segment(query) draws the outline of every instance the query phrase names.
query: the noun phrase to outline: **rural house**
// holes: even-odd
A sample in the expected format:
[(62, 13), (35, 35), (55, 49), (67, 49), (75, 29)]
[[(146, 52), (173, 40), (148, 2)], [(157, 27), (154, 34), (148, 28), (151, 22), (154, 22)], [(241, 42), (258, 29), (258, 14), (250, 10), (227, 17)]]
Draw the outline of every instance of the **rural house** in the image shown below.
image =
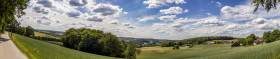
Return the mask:
[(264, 39), (256, 39), (258, 40), (254, 40), (254, 45), (262, 44), (263, 40)]

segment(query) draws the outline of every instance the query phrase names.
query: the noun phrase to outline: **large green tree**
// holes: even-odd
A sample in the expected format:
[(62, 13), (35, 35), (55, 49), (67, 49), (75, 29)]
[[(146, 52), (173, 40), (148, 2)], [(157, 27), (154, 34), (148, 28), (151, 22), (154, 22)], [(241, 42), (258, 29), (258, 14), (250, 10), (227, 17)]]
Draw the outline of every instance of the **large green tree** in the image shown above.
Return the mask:
[(21, 17), (23, 15), (25, 15), (25, 12), (23, 10), (27, 8), (27, 2), (30, 0), (0, 0), (1, 4), (0, 2), (0, 32), (3, 32), (7, 26), (7, 24), (8, 24), (12, 23), (15, 19), (17, 16), (18, 18)]
[(137, 46), (135, 42), (130, 42), (130, 44), (129, 42), (125, 51), (125, 55), (127, 59), (136, 59), (137, 54), (140, 54), (141, 52), (141, 50), (136, 48), (138, 47)]
[(29, 36), (34, 36), (34, 28), (30, 27), (32, 26), (27, 26), (29, 27), (26, 27), (26, 32), (25, 36), (31, 37)]
[(273, 41), (270, 41), (269, 37), (271, 32), (269, 30), (268, 32), (264, 32), (263, 35), (263, 39), (265, 43), (268, 43)]

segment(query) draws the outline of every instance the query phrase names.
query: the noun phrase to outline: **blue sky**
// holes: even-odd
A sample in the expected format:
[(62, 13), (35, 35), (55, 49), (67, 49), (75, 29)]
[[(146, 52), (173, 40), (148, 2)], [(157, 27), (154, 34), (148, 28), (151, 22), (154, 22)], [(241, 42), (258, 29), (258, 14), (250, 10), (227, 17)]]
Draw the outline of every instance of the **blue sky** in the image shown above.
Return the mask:
[(17, 21), (21, 22), (21, 26), (31, 26), (37, 29), (53, 30), (58, 31), (64, 31), (70, 28), (80, 28), (84, 27), (88, 28), (101, 30), (112, 33), (120, 37), (152, 38), (162, 39), (179, 40), (196, 37), (203, 36), (226, 36), (241, 37), (245, 37), (252, 33), (256, 34), (256, 35), (261, 37), (263, 32), (272, 30), (280, 28), (280, 10), (271, 10), (270, 12), (266, 12), (262, 6), (256, 13), (253, 13), (254, 6), (250, 4), (252, 0), (31, 0), (28, 4), (28, 8), (24, 11), (28, 13)]

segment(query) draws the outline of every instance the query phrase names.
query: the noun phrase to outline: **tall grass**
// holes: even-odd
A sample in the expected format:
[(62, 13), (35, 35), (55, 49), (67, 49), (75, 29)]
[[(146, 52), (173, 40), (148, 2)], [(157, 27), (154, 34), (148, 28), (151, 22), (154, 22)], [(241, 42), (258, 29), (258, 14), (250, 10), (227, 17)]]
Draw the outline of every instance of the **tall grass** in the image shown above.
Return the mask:
[(25, 54), (30, 58), (28, 59), (117, 59), (113, 57), (110, 57), (99, 55), (87, 53), (75, 50), (74, 50), (57, 45), (49, 43), (43, 41), (37, 40), (20, 35), (16, 34), (13, 34), (13, 36), (9, 35), (10, 37), (19, 49)]

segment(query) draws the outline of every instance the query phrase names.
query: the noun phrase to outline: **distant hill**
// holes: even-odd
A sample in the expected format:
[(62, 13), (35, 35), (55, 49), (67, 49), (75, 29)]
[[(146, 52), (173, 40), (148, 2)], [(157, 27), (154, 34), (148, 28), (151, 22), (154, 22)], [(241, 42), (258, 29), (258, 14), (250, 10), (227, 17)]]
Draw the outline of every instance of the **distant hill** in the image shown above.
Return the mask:
[(160, 39), (146, 38), (139, 38), (125, 37), (117, 37), (121, 40), (125, 40), (123, 41), (128, 42), (134, 41), (135, 42), (139, 45), (143, 47), (152, 46), (162, 45), (161, 44), (162, 42), (173, 41), (177, 41), (179, 40), (174, 40)]
[(60, 37), (66, 32), (58, 31), (48, 30), (36, 29), (35, 30), (35, 31), (46, 34), (52, 36), (56, 37)]

